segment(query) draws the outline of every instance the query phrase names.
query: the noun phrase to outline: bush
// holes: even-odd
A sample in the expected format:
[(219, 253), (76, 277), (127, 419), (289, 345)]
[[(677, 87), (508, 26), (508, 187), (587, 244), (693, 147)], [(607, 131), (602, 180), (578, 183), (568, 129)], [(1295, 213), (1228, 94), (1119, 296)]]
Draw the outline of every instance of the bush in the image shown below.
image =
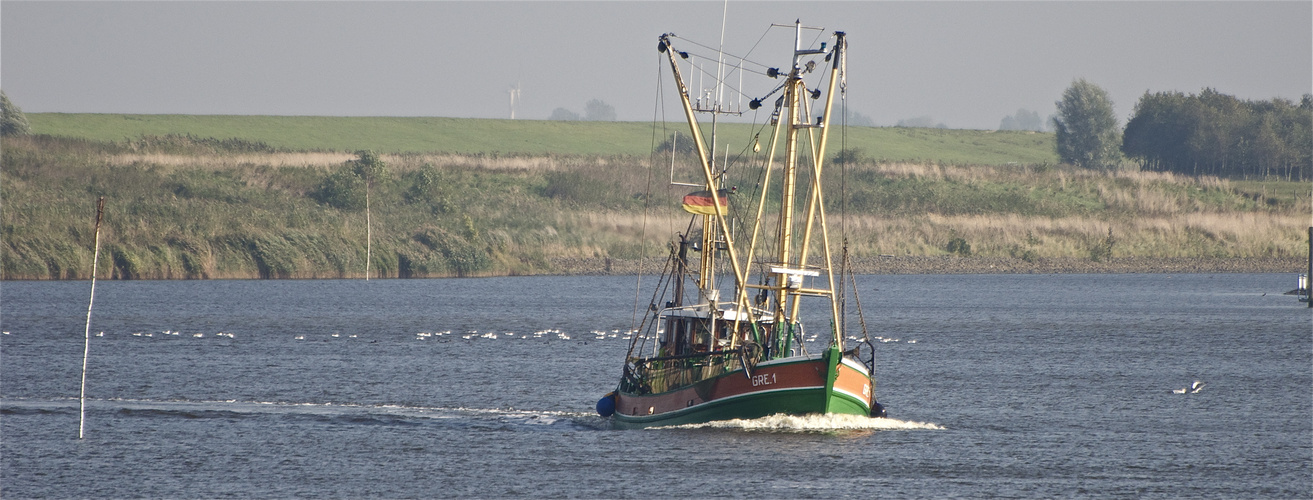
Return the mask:
[[(427, 227), (414, 234), (413, 239), (427, 247), (432, 251), (440, 253), (447, 263), (447, 268), (459, 276), (468, 276), (487, 269), (491, 266), (492, 260), (485, 250), (462, 237), (455, 235), (436, 227)], [(416, 274), (420, 269), (421, 264), (425, 265), (427, 269), (432, 269), (432, 265), (428, 261), (412, 254), (407, 256), (406, 274)]]
[(111, 245), (104, 250), (108, 251), (113, 266), (112, 279), (126, 280), (139, 279), (142, 269), (142, 265), (140, 257), (130, 249), (120, 245)]
[(4, 93), (0, 90), (0, 136), (10, 136), (25, 135), (29, 133), (30, 129), (28, 120), (20, 108), (13, 104)]
[(418, 204), (429, 204), (434, 215), (449, 213), (456, 207), (444, 193), (443, 189), (444, 181), (440, 172), (430, 164), (426, 163), (415, 171), (408, 173), (402, 180), (410, 185), (404, 193), (404, 198), (407, 203)]
[(1104, 241), (1091, 247), (1090, 252), (1090, 259), (1095, 262), (1101, 262), (1112, 258), (1112, 253), (1113, 247), (1116, 241), (1113, 235), (1111, 227), (1109, 228), (1108, 235)]
[(962, 256), (967, 256), (971, 255), (971, 249), (969, 244), (965, 239), (958, 237), (950, 240), (947, 245), (946, 250), (952, 254), (958, 254)]
[(864, 156), (862, 150), (859, 148), (849, 148), (841, 150), (834, 155), (831, 162), (836, 165), (851, 165), (860, 163), (864, 161)]
[(248, 250), (257, 267), (261, 279), (282, 278), (291, 278), (297, 270), (297, 257), (300, 253), (296, 247), (290, 244), (285, 238), (275, 237), (260, 237), (246, 241)]
[(681, 132), (675, 132), (667, 139), (654, 148), (654, 152), (658, 153), (669, 154), (674, 147), (676, 154), (687, 155), (692, 155), (696, 153), (695, 143), (692, 137)]
[(326, 177), (312, 194), (313, 199), (332, 207), (344, 210), (359, 210), (365, 208), (365, 185), (363, 180), (350, 169), (343, 168)]
[(601, 204), (608, 198), (609, 190), (606, 184), (593, 179), (581, 172), (573, 171), (558, 171), (545, 174), (546, 184), (542, 191), (542, 195), (546, 197), (579, 204)]

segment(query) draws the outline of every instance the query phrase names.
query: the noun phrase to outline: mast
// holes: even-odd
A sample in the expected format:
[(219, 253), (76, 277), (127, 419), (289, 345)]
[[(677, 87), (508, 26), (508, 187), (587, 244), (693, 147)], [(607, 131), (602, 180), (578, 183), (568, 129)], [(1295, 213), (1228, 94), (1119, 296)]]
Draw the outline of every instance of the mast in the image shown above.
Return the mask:
[[(699, 274), (699, 286), (713, 307), (718, 298), (713, 296), (715, 291), (714, 280), (714, 254), (720, 247), (719, 243), (723, 241), (735, 278), (736, 287), (741, 288), (747, 280), (739, 261), (728, 223), (726, 209), (719, 202), (719, 185), (718, 176), (713, 170), (711, 163), (713, 152), (709, 151), (698, 124), (689, 94), (675, 57), (676, 53), (670, 43), (671, 34), (664, 34), (659, 37), (658, 50), (667, 54), (677, 87), (683, 109), (691, 131), (704, 177), (706, 189), (716, 202), (712, 203), (716, 214), (702, 216), (703, 228), (701, 264)], [(683, 59), (688, 57), (686, 53), (678, 52)]]
[[(769, 307), (773, 313), (774, 330), (768, 342), (772, 351), (779, 355), (788, 349), (798, 323), (801, 299), (806, 296), (827, 298), (830, 302), (833, 344), (843, 347), (839, 306), (836, 300), (835, 283), (821, 183), (833, 98), (846, 44), (844, 32), (835, 32), (835, 46), (827, 52), (824, 43), (819, 50), (802, 47), (800, 21), (794, 21), (795, 41), (792, 65), (781, 88), (784, 94), (777, 110), (775, 139), (784, 138), (784, 160), (782, 170), (781, 204), (774, 262), (766, 271), (771, 278), (768, 284), (749, 284), (731, 234), (724, 206), (714, 202), (715, 214), (702, 216), (703, 232), (700, 244), (702, 254), (699, 269), (699, 289), (713, 310), (720, 299), (714, 280), (716, 252), (725, 250), (735, 277), (735, 309), (744, 314), (734, 318), (736, 332), (739, 320), (755, 321), (748, 289), (765, 289), (773, 292), (775, 299)], [(674, 35), (664, 34), (659, 37), (659, 51), (667, 54), (704, 176), (705, 187), (714, 199), (719, 199), (720, 174), (713, 164), (714, 151), (709, 149), (695, 117), (697, 111), (718, 111), (694, 108), (675, 55), (688, 58), (686, 53), (675, 51), (670, 40)], [(809, 91), (803, 77), (815, 67), (812, 62), (803, 63), (806, 58), (824, 54), (831, 64), (828, 86), (822, 114), (813, 123), (807, 98), (819, 99), (821, 90)], [(799, 170), (805, 167), (798, 161), (804, 147), (812, 154), (810, 185), (801, 185), (798, 181)], [(812, 244), (821, 244), (824, 263), (818, 268), (808, 268)], [(826, 274), (822, 287), (803, 287), (805, 277), (818, 277)], [(760, 228), (764, 197), (759, 205), (756, 225)], [(767, 165), (769, 171), (776, 144), (773, 140)], [(807, 131), (805, 146), (799, 142), (799, 133)], [(755, 247), (758, 231), (754, 228), (751, 239)], [(818, 143), (815, 130), (820, 129)], [(749, 247), (749, 260), (754, 251)]]
[[(828, 139), (828, 133), (834, 94), (846, 44), (846, 34), (842, 32), (835, 32), (835, 44), (828, 87), (823, 114), (819, 117), (816, 125), (808, 132), (814, 139), (814, 128), (821, 129), (819, 145), (813, 142), (809, 142), (813, 149), (812, 198), (808, 201), (806, 226), (799, 259), (800, 265), (805, 265), (808, 260), (814, 224), (819, 221), (822, 243), (821, 247), (824, 259), (824, 269), (828, 284), (828, 290), (815, 290), (816, 293), (827, 295), (830, 301), (834, 333), (832, 341), (842, 349), (843, 345), (843, 336), (838, 329), (843, 325), (838, 303), (835, 299), (835, 285), (833, 271), (833, 261), (828, 231), (821, 179)], [(796, 315), (798, 306), (796, 302), (792, 314)]]
[[(832, 62), (830, 80), (823, 113), (814, 125), (806, 111), (805, 96), (819, 97), (819, 90), (809, 94), (803, 80), (804, 68), (801, 63), (802, 57), (826, 53), (823, 45), (821, 50), (801, 49), (801, 22), (795, 22), (795, 50), (792, 67), (785, 83), (784, 104), (787, 108), (788, 120), (777, 260), (779, 267), (772, 269), (775, 280), (774, 290), (779, 298), (775, 303), (778, 335), (790, 337), (800, 309), (800, 299), (804, 296), (818, 296), (828, 298), (831, 306), (832, 342), (842, 349), (843, 337), (837, 330), (840, 324), (840, 315), (834, 293), (833, 268), (824, 211), (821, 177), (834, 91), (845, 45), (845, 33), (836, 31), (836, 43), (830, 58)], [(808, 139), (813, 159), (811, 192), (806, 202), (804, 227), (799, 242), (794, 232), (795, 212), (799, 210), (798, 183), (798, 134), (805, 128), (812, 138), (817, 127), (821, 130), (819, 145)], [(807, 269), (812, 239), (819, 218), (827, 288), (802, 288), (803, 276), (819, 276), (820, 272)], [(795, 243), (799, 246), (796, 255), (794, 249)]]

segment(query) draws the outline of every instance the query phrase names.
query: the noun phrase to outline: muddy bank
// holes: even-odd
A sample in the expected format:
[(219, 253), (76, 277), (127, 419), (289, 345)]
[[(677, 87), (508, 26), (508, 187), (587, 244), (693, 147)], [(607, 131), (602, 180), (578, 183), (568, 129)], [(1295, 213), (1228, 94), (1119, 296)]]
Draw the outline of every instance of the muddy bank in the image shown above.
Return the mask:
[[(854, 272), (859, 274), (1041, 274), (1152, 273), (1298, 273), (1307, 269), (1307, 260), (1301, 257), (1289, 258), (1222, 259), (1192, 258), (1158, 258), (1140, 257), (1111, 259), (1097, 262), (1088, 259), (1068, 258), (1039, 259), (1029, 262), (1021, 259), (986, 257), (917, 256), (877, 257), (853, 259)], [(551, 261), (559, 272), (553, 274), (576, 275), (615, 275), (650, 274), (662, 271), (665, 260), (648, 259), (642, 265), (636, 260), (596, 258), (564, 258)]]

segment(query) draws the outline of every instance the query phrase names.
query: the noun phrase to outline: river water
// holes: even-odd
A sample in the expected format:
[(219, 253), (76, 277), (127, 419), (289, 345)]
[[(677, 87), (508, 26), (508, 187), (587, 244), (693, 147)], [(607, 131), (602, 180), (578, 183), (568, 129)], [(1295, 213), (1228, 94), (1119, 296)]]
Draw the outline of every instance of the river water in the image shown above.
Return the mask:
[[(1311, 498), (1313, 489), (1313, 312), (1282, 293), (1293, 286), (1293, 276), (1265, 274), (1113, 275), (926, 275), (857, 277), (871, 337), (878, 337), (878, 395), (892, 418), (779, 418), (671, 429), (611, 430), (591, 410), (596, 399), (616, 385), (636, 297), (636, 277), (529, 277), (431, 280), (98, 282), (92, 322), (85, 439), (78, 440), (78, 398), (89, 282), (0, 282), (0, 495), (6, 498), (425, 497), (725, 497), (814, 498), (929, 497), (1112, 497)], [(1207, 384), (1196, 394), (1173, 393), (1197, 380)]]

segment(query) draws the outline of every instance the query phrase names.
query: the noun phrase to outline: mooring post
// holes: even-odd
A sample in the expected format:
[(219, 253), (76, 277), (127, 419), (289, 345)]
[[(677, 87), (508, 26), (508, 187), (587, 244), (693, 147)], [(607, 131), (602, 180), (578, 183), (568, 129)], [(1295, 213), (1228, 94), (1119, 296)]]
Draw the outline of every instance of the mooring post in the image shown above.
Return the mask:
[(99, 246), (99, 232), (101, 224), (105, 199), (102, 195), (98, 200), (94, 234), (94, 244), (93, 267), (91, 273), (91, 292), (89, 301), (84, 334), (84, 352), (81, 382), (79, 413), (79, 439), (84, 438), (85, 409), (86, 377), (89, 354), (89, 334), (92, 309), (94, 302), (94, 296), (98, 264)]
[(1309, 239), (1308, 242), (1309, 249), (1308, 262), (1308, 268), (1305, 281), (1305, 295), (1308, 300), (1308, 307), (1313, 309), (1313, 226), (1310, 226), (1308, 230)]

